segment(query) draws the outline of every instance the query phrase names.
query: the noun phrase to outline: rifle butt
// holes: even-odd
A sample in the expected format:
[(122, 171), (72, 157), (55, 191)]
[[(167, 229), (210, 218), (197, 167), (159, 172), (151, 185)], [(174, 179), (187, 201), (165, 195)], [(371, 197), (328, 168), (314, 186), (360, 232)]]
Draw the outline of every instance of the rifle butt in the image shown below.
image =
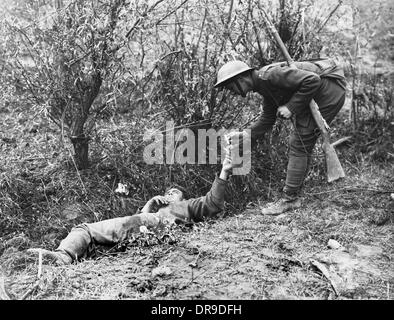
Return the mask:
[(324, 149), (326, 159), (327, 175), (327, 179), (329, 183), (339, 179), (345, 177), (345, 173), (340, 162), (336, 152), (333, 146), (327, 143)]

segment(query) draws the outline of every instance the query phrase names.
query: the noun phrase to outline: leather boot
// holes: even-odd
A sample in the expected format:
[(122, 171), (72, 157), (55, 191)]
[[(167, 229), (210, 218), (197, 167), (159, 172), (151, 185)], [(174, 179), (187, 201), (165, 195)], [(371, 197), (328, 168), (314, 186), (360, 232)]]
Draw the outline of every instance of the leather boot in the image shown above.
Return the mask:
[(72, 263), (73, 259), (66, 253), (59, 251), (50, 251), (45, 249), (37, 248), (31, 248), (33, 249), (28, 249), (28, 252), (37, 252), (37, 253), (41, 251), (43, 257), (52, 261), (59, 265), (67, 265)]
[(261, 209), (261, 213), (264, 215), (279, 215), (288, 211), (290, 211), (301, 207), (301, 199), (297, 197), (293, 198), (285, 196), (277, 201), (276, 202), (268, 203), (265, 207)]

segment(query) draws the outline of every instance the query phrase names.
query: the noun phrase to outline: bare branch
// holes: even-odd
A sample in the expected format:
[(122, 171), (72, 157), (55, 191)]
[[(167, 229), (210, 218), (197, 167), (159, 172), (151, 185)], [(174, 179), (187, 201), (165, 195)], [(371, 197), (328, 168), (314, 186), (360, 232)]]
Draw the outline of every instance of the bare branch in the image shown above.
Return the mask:
[(227, 39), (230, 38), (229, 25), (231, 21), (232, 13), (233, 8), (234, 0), (231, 0), (230, 6), (228, 14), (227, 20), (224, 27), (225, 34), (221, 45), (221, 51), (224, 49)]
[(158, 0), (158, 1), (145, 11), (135, 22), (129, 31), (126, 33), (125, 38), (129, 38), (131, 34), (147, 15), (152, 11), (161, 3), (166, 0)]
[(322, 26), (318, 29), (316, 33), (318, 34), (325, 26), (329, 20), (330, 20), (333, 15), (342, 4), (343, 0), (339, 0), (338, 4), (337, 5), (330, 13), (327, 17), (325, 21), (323, 22)]
[(182, 7), (185, 3), (189, 1), (190, 0), (184, 0), (180, 5), (171, 11), (158, 21), (156, 23), (157, 26), (159, 24), (169, 16), (175, 12)]

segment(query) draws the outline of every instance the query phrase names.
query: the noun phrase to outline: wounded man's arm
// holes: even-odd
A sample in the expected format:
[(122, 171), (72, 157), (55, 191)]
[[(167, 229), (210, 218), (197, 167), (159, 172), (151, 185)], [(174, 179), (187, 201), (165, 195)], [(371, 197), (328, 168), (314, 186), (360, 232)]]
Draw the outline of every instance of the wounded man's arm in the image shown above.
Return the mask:
[(189, 220), (196, 222), (201, 221), (205, 218), (210, 218), (214, 217), (223, 210), (224, 206), (224, 202), (225, 190), (227, 183), (227, 181), (222, 178), (217, 176), (214, 181), (210, 190), (205, 196), (195, 199), (191, 199), (188, 204)]

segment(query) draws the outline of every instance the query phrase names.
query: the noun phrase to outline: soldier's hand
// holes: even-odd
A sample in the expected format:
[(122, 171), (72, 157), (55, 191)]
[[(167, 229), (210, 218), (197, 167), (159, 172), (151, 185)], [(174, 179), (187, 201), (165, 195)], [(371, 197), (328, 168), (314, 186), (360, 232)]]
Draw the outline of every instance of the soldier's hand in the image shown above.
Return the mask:
[(234, 168), (240, 167), (243, 165), (242, 161), (240, 162), (234, 162), (234, 160), (231, 156), (231, 149), (235, 148), (231, 145), (226, 148), (225, 147), (226, 152), (225, 157), (223, 162), (222, 167), (223, 170), (228, 172), (232, 170)]
[(283, 119), (290, 119), (292, 115), (292, 112), (286, 107), (288, 106), (280, 106), (277, 111), (277, 117), (279, 117)]
[(167, 205), (169, 203), (167, 199), (166, 198), (166, 197), (159, 195), (154, 197), (150, 200), (158, 205)]
[(226, 155), (222, 165), (222, 170), (228, 172), (230, 172), (232, 168), (231, 163), (231, 158), (227, 153)]
[(233, 145), (231, 146), (243, 145), (243, 139), (246, 139), (249, 135), (246, 131), (242, 131), (240, 132), (232, 132), (226, 135), (225, 137), (227, 141), (227, 143)]

